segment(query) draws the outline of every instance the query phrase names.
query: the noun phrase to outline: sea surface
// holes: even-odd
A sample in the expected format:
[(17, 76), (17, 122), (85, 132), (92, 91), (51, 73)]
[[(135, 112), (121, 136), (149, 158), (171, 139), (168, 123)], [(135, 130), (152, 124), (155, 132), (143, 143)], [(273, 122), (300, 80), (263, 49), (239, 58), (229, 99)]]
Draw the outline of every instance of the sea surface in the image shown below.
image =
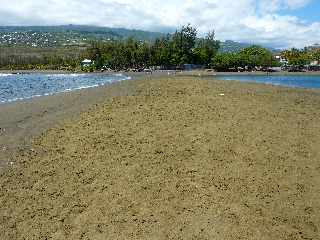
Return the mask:
[(126, 80), (130, 79), (130, 77), (120, 74), (50, 74), (8, 74), (0, 73), (0, 103), (10, 102), (27, 99), (35, 97), (51, 95), (56, 93), (67, 92), (86, 88), (90, 88), (104, 85), (119, 81)]
[(268, 84), (296, 88), (320, 88), (320, 75), (222, 75), (220, 76), (218, 75), (213, 78), (220, 80), (236, 80), (246, 82), (252, 82)]
[[(67, 92), (86, 88), (90, 88), (104, 85), (119, 81), (127, 80), (131, 78), (122, 74), (43, 74), (39, 73), (29, 74), (8, 74), (0, 73), (0, 103), (12, 102), (31, 98), (35, 97), (51, 95), (56, 93)], [(320, 88), (320, 75), (220, 75), (214, 77), (215, 79), (222, 80), (236, 80), (246, 82), (252, 82), (276, 85), (297, 88)]]

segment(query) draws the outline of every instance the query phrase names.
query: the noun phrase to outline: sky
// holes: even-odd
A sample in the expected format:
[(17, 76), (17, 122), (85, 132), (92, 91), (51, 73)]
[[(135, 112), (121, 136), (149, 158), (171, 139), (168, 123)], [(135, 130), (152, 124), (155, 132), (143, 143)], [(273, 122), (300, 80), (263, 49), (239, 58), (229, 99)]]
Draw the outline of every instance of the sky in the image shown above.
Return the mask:
[(320, 0), (135, 0), (30, 0), (0, 0), (0, 25), (6, 26), (11, 25), (52, 25), (75, 24), (130, 28), (164, 32), (171, 31), (189, 23), (197, 28), (200, 36), (211, 30), (215, 30), (217, 40), (231, 40), (263, 45), (278, 48), (302, 47), (316, 43), (320, 43)]

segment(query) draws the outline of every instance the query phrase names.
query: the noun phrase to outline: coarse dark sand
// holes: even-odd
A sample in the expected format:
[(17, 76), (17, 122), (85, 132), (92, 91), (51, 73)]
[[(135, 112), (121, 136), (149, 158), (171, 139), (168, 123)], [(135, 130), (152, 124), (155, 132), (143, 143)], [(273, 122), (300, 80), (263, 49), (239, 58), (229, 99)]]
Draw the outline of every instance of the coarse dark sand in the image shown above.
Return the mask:
[[(76, 99), (65, 94), (35, 101), (42, 107), (39, 112), (48, 111), (44, 114), (47, 124), (33, 114), (19, 124), (28, 124), (27, 130), (39, 124), (45, 124), (29, 135), (22, 132), (20, 137), (38, 134), (32, 143), (24, 145), (23, 149), (10, 156), (13, 163), (0, 175), (0, 239), (320, 239), (320, 91), (274, 87), (269, 85), (209, 80), (188, 76), (157, 77), (117, 83), (110, 87), (96, 89), (86, 94), (81, 91)], [(9, 130), (15, 132), (8, 113), (5, 120), (1, 117), (0, 124), (7, 123)], [(50, 109), (49, 105), (60, 106), (60, 110)], [(53, 101), (62, 102), (56, 105)], [(95, 99), (90, 102), (90, 96)]]

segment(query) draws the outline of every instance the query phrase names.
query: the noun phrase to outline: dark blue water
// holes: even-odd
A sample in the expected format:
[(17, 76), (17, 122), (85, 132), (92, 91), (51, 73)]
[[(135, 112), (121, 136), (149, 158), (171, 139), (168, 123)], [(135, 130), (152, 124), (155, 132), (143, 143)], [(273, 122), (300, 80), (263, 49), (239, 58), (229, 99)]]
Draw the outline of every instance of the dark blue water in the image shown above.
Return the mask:
[(220, 75), (222, 76), (217, 76), (213, 77), (216, 79), (223, 80), (235, 80), (247, 82), (252, 82), (268, 84), (283, 86), (297, 88), (320, 88), (320, 75)]
[(130, 78), (121, 74), (112, 74), (108, 75), (96, 74), (18, 74), (20, 75), (12, 74), (4, 74), (0, 73), (0, 103), (10, 102), (20, 100), (31, 98), (39, 96), (43, 96), (50, 95), (61, 92), (67, 92), (80, 89), (94, 87), (103, 85), (118, 81), (126, 80)]

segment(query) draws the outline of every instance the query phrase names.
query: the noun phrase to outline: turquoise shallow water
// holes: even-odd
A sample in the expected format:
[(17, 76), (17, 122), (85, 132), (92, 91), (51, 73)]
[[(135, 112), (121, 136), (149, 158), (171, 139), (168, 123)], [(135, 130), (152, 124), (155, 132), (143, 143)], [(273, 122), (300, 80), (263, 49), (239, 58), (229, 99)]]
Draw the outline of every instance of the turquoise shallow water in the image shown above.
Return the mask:
[(216, 79), (223, 80), (236, 80), (246, 82), (252, 82), (268, 84), (283, 86), (297, 88), (320, 88), (320, 75), (220, 75), (222, 76), (217, 76), (213, 77)]
[(104, 85), (119, 81), (126, 80), (130, 79), (130, 77), (120, 74), (108, 74), (110, 75), (100, 74), (6, 74), (0, 73), (0, 103), (11, 102), (41, 96), (51, 95), (56, 93), (72, 91), (80, 89), (95, 87)]

